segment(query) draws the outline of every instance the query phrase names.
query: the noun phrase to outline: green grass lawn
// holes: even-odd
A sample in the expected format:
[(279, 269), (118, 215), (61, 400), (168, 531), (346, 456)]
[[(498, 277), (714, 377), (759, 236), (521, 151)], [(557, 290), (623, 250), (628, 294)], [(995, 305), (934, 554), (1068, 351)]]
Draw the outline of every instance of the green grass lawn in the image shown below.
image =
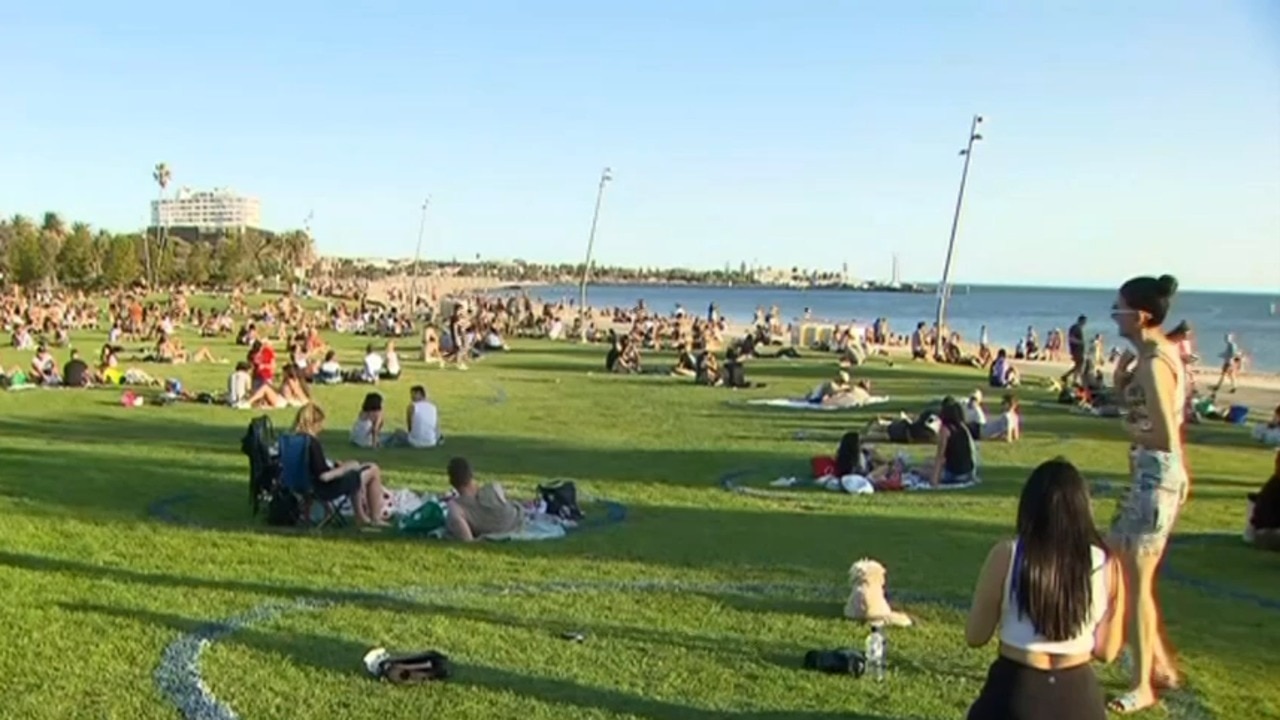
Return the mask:
[[(412, 383), (424, 383), (440, 407), (448, 445), (433, 451), (356, 451), (344, 441), (366, 387), (321, 387), (314, 391), (331, 419), (324, 439), (331, 456), (376, 460), (391, 486), (443, 490), (445, 463), (452, 454), (469, 456), (482, 479), (497, 479), (523, 495), (550, 477), (574, 478), (583, 492), (627, 504), (628, 519), (551, 542), (461, 545), (350, 530), (280, 532), (249, 516), (246, 463), (238, 444), (252, 413), (201, 405), (120, 407), (118, 390), (0, 393), (0, 589), (0, 715), (7, 718), (175, 718), (153, 675), (167, 646), (188, 631), (272, 602), (332, 598), (333, 604), (266, 617), (207, 646), (201, 665), (208, 689), (242, 718), (837, 718), (962, 718), (995, 651), (964, 648), (961, 611), (989, 545), (1010, 533), (1021, 482), (1037, 462), (1061, 453), (1094, 479), (1122, 485), (1127, 443), (1117, 422), (1070, 416), (1043, 391), (1024, 391), (1025, 438), (1018, 446), (983, 445), (984, 485), (966, 492), (850, 496), (798, 489), (763, 497), (724, 492), (717, 480), (729, 471), (750, 470), (740, 481), (763, 488), (778, 475), (805, 474), (812, 454), (832, 453), (841, 431), (861, 426), (871, 412), (810, 413), (746, 407), (744, 398), (801, 394), (832, 371), (830, 360), (758, 361), (748, 374), (769, 388), (747, 392), (702, 388), (664, 377), (603, 376), (601, 350), (518, 341), (514, 351), (475, 363), (467, 373), (406, 363), (406, 377), (382, 388), (397, 419)], [(1280, 643), (1277, 612), (1244, 599), (1227, 599), (1170, 578), (1161, 585), (1171, 634), (1202, 712), (1224, 719), (1280, 716), (1272, 643)], [(1193, 427), (1194, 495), (1178, 535), (1195, 540), (1172, 550), (1173, 569), (1187, 576), (1280, 601), (1280, 557), (1242, 547), (1243, 495), (1266, 479), (1272, 457), (1235, 429)], [(891, 675), (883, 684), (815, 674), (798, 669), (806, 649), (861, 645), (866, 630), (841, 619), (848, 565), (866, 555), (888, 566), (890, 589), (924, 599), (903, 604), (918, 627), (891, 632)], [(374, 644), (396, 649), (440, 648), (456, 660), (457, 677), (445, 685), (406, 688), (372, 682), (362, 673), (361, 656)], [(945, 393), (966, 394), (980, 379), (975, 373), (875, 363), (858, 371), (895, 399), (885, 410), (916, 409)], [(157, 377), (178, 376), (193, 390), (222, 391), (229, 365), (143, 366)], [(184, 492), (192, 498), (171, 508), (196, 526), (168, 524), (148, 516), (150, 503)], [(344, 599), (338, 592), (418, 587), (402, 599)], [(358, 360), (363, 338), (336, 338), (348, 363)], [(1099, 522), (1108, 520), (1115, 499), (1096, 499)], [(30, 355), (3, 350), (4, 365), (27, 364)], [(1102, 671), (1113, 691), (1124, 684), (1118, 667)], [(566, 629), (590, 635), (582, 645), (559, 639)], [(214, 352), (239, 359), (242, 350), (222, 343)], [(287, 410), (270, 413), (279, 428), (293, 417)], [(76, 338), (89, 355), (102, 338)], [(1181, 704), (1148, 715), (1177, 717)]]

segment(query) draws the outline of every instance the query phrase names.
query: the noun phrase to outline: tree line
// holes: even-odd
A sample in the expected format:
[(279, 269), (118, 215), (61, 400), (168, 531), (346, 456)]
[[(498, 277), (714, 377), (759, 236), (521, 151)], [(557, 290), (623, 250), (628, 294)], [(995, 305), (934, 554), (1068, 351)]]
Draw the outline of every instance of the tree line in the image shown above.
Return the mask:
[(46, 212), (39, 224), (21, 214), (0, 220), (0, 271), (7, 282), (30, 288), (55, 285), (77, 290), (118, 289), (146, 282), (148, 256), (156, 285), (181, 284), (231, 286), (254, 278), (286, 276), (296, 269), (309, 269), (316, 259), (312, 237), (298, 229), (277, 234), (255, 229), (221, 234), (194, 242), (156, 232), (114, 233), (78, 221), (68, 225), (56, 212)]

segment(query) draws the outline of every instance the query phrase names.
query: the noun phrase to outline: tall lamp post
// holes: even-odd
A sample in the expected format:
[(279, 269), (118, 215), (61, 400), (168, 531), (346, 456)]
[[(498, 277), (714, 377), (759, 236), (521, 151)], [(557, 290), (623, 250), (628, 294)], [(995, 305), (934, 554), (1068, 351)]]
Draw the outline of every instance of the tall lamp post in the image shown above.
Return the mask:
[(977, 128), (983, 121), (982, 115), (973, 115), (971, 126), (966, 148), (959, 153), (964, 159), (961, 179), (951, 228), (949, 242), (941, 282), (938, 288), (938, 299), (936, 319), (936, 331), (934, 341), (934, 355), (939, 358), (942, 354), (946, 307), (950, 292), (949, 282), (958, 227), (974, 143), (983, 139)]
[(413, 269), (409, 295), (409, 311), (411, 318), (416, 310), (416, 300), (417, 284), (419, 273), (420, 258), (425, 228), (425, 221), (430, 200), (429, 194), (425, 199), (421, 207), (420, 223), (415, 251)]
[(611, 169), (606, 166), (601, 172), (589, 235), (584, 266), (580, 286), (579, 300), (580, 332), (580, 340), (585, 342), (587, 338), (588, 312), (587, 307), (587, 288), (589, 280), (595, 238), (605, 185), (612, 180)]
[[(164, 192), (171, 178), (171, 172), (166, 163), (161, 162), (154, 165), (152, 176), (158, 187), (156, 219), (156, 236), (157, 247), (162, 256), (165, 249), (164, 244), (164, 223), (165, 216), (162, 205), (164, 197)], [(156, 279), (150, 251), (150, 241), (144, 237), (144, 256), (148, 285), (154, 287)]]

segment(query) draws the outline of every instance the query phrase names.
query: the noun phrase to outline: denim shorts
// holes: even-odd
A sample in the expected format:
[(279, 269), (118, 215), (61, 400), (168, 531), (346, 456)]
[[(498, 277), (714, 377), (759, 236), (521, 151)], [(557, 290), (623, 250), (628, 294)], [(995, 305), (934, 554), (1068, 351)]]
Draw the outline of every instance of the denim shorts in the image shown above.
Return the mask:
[(1163, 552), (1180, 511), (1181, 501), (1188, 479), (1181, 455), (1174, 453), (1137, 448), (1133, 454), (1133, 476), (1128, 493), (1118, 506), (1111, 525), (1111, 540), (1119, 549), (1138, 554), (1158, 554)]

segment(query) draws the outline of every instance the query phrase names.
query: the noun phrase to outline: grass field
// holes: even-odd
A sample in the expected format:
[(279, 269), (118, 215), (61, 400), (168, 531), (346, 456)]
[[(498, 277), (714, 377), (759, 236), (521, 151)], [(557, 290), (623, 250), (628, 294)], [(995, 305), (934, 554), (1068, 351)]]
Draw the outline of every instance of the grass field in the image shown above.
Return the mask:
[[(468, 372), (407, 365), (405, 378), (382, 388), (397, 419), (411, 384), (423, 382), (440, 407), (448, 445), (433, 451), (350, 451), (344, 439), (366, 387), (321, 387), (314, 391), (331, 418), (325, 441), (331, 455), (380, 462), (390, 485), (442, 489), (447, 458), (469, 456), (480, 475), (526, 494), (548, 477), (574, 478), (584, 492), (626, 503), (628, 519), (552, 542), (460, 545), (351, 530), (280, 533), (249, 517), (246, 462), (238, 443), (252, 414), (198, 404), (122, 409), (115, 390), (0, 393), (0, 590), (0, 715), (7, 718), (179, 718), (154, 678), (167, 645), (208, 623), (300, 597), (331, 604), (261, 618), (207, 646), (201, 664), (207, 689), (242, 718), (845, 718), (956, 718), (975, 696), (994, 651), (964, 648), (961, 611), (988, 547), (1011, 530), (1020, 483), (1037, 462), (1062, 453), (1094, 479), (1123, 485), (1126, 443), (1116, 422), (1075, 417), (1030, 390), (1024, 392), (1025, 438), (1018, 446), (983, 445), (984, 485), (970, 491), (857, 497), (797, 489), (765, 497), (726, 493), (717, 480), (730, 471), (750, 471), (740, 481), (761, 488), (778, 475), (804, 474), (811, 455), (833, 452), (841, 431), (862, 425), (870, 413), (804, 413), (743, 406), (747, 397), (797, 395), (831, 372), (830, 360), (758, 361), (748, 374), (769, 388), (744, 392), (702, 388), (663, 377), (605, 377), (601, 350), (519, 341), (512, 352), (478, 361)], [(1280, 716), (1273, 643), (1280, 643), (1277, 613), (1249, 597), (1280, 601), (1280, 557), (1246, 549), (1238, 540), (1245, 492), (1262, 484), (1271, 456), (1233, 428), (1193, 427), (1194, 494), (1169, 561), (1178, 575), (1162, 583), (1170, 631), (1194, 697), (1145, 716), (1176, 717), (1190, 705), (1202, 715), (1230, 720)], [(798, 665), (806, 649), (860, 645), (866, 631), (840, 618), (847, 567), (862, 555), (878, 558), (889, 567), (889, 588), (920, 600), (901, 604), (919, 623), (891, 633), (891, 675), (883, 684), (804, 672)], [(457, 677), (445, 685), (406, 688), (374, 683), (362, 673), (360, 658), (374, 644), (397, 649), (439, 648), (456, 660)], [(978, 375), (909, 365), (874, 365), (857, 371), (895, 399), (886, 409), (916, 409), (945, 393), (967, 393)], [(144, 366), (157, 377), (179, 376), (194, 390), (222, 391), (229, 366)], [(199, 527), (162, 522), (148, 515), (152, 502), (186, 492), (192, 498), (169, 509)], [(398, 600), (352, 596), (354, 591), (420, 588)], [(358, 359), (363, 338), (336, 338), (346, 362)], [(1187, 577), (1251, 595), (1232, 599), (1185, 582)], [(1112, 691), (1124, 684), (1118, 667), (1102, 671)], [(1114, 499), (1095, 501), (1100, 523), (1109, 518)], [(29, 355), (3, 350), (3, 364), (28, 363)], [(566, 629), (590, 635), (582, 645), (559, 639)], [(238, 359), (241, 349), (215, 344), (215, 353)], [(293, 411), (277, 411), (276, 426), (287, 425)], [(88, 353), (102, 339), (77, 338)]]

